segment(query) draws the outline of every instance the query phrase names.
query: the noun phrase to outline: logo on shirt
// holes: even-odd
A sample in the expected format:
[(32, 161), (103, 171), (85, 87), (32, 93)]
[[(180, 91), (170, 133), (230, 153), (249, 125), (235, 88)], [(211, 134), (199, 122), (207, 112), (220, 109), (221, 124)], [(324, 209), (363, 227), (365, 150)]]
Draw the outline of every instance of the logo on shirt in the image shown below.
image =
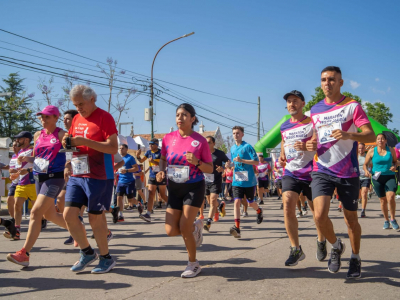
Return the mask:
[(200, 142), (196, 140), (194, 140), (193, 142), (192, 140), (191, 146), (196, 147), (200, 144)]
[(51, 144), (55, 144), (57, 141), (57, 139), (56, 138), (52, 138), (50, 141)]

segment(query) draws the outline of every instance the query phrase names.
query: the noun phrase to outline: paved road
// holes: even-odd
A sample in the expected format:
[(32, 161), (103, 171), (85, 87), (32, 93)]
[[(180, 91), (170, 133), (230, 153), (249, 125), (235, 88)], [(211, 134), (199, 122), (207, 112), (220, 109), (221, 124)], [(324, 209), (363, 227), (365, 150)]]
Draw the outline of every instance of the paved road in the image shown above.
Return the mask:
[[(285, 232), (280, 202), (274, 198), (266, 199), (264, 223), (256, 225), (255, 212), (249, 210), (250, 216), (242, 221), (242, 239), (236, 240), (228, 234), (233, 221), (233, 205), (228, 205), (227, 216), (219, 222), (213, 224), (210, 233), (205, 233), (203, 246), (198, 250), (198, 258), (203, 268), (202, 274), (195, 279), (180, 279), (180, 275), (186, 266), (187, 255), (181, 237), (167, 237), (164, 231), (164, 209), (155, 212), (156, 221), (147, 225), (139, 219), (136, 211), (125, 213), (125, 223), (108, 224), (116, 237), (110, 242), (111, 254), (118, 259), (117, 267), (109, 274), (93, 275), (88, 272), (81, 274), (73, 274), (68, 268), (78, 259), (78, 250), (72, 246), (65, 246), (63, 242), (68, 234), (51, 223), (42, 233), (31, 254), (31, 267), (24, 269), (7, 261), (6, 254), (20, 249), (24, 241), (9, 241), (0, 236), (0, 296), (10, 299), (211, 299), (289, 299), (318, 299), (330, 297), (337, 299), (399, 299), (400, 289), (400, 233), (393, 230), (382, 230), (383, 221), (378, 200), (373, 198), (368, 207), (367, 218), (360, 220), (363, 230), (362, 249), (361, 253), (363, 270), (362, 279), (349, 281), (345, 279), (350, 252), (350, 246), (342, 214), (336, 211), (337, 203), (333, 203), (330, 215), (337, 233), (348, 246), (343, 261), (343, 268), (338, 274), (330, 274), (327, 270), (327, 261), (319, 262), (315, 259), (316, 247), (316, 231), (311, 216), (302, 217), (299, 221), (301, 243), (307, 258), (294, 268), (283, 267), (289, 253), (289, 242)], [(24, 220), (22, 238), (26, 237), (27, 221)]]

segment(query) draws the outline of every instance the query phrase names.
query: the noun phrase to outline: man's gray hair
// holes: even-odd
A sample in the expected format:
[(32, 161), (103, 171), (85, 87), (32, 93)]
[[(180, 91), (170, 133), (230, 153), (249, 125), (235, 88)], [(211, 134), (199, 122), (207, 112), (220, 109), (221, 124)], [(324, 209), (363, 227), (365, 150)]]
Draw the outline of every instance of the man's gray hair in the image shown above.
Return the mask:
[(70, 98), (71, 99), (77, 96), (78, 95), (83, 95), (81, 96), (85, 99), (83, 100), (90, 100), (92, 96), (96, 102), (97, 99), (97, 95), (96, 93), (91, 87), (83, 85), (75, 85), (71, 90), (69, 94)]

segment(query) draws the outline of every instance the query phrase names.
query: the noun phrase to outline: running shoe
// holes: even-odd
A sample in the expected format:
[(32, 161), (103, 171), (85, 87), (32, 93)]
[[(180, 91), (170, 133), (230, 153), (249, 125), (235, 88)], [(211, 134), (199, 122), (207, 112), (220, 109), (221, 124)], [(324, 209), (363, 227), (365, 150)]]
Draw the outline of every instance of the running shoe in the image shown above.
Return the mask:
[(396, 220), (391, 220), (390, 222), (393, 230), (398, 230), (399, 228), (399, 226)]
[(3, 234), (4, 237), (8, 239), (11, 239), (11, 235), (9, 231), (5, 231)]
[(204, 209), (208, 208), (207, 207), (207, 205), (205, 201), (204, 203)]
[(158, 209), (162, 209), (162, 202), (159, 202), (157, 206), (154, 208)]
[(258, 208), (260, 209), (260, 213), (257, 213), (257, 219), (256, 217), (257, 224), (261, 224), (263, 220), (263, 210), (262, 208)]
[(219, 206), (218, 208), (220, 213), (221, 218), (222, 217), (225, 217), (226, 213), (225, 207), (226, 205), (224, 201), (222, 201)]
[(342, 255), (345, 251), (345, 244), (341, 242), (341, 240), (342, 239), (338, 238), (340, 246), (341, 246), (340, 249), (334, 248), (331, 249), (331, 256), (328, 262), (328, 271), (331, 273), (338, 273), (341, 267), (341, 257)]
[(199, 220), (203, 220), (204, 219), (204, 215), (200, 215), (198, 218)]
[(144, 205), (146, 210), (147, 210), (147, 201)]
[(349, 262), (349, 269), (346, 277), (349, 279), (356, 279), (361, 277), (361, 260), (359, 260), (356, 258), (351, 258)]
[(129, 211), (134, 209), (134, 207), (129, 205), (125, 210)]
[(111, 213), (113, 217), (113, 222), (115, 225), (118, 221), (118, 215), (120, 208), (117, 206), (113, 208), (112, 209)]
[(242, 213), (242, 217), (248, 217), (248, 212), (244, 211)]
[(27, 256), (26, 251), (25, 249), (20, 249), (22, 250), (15, 252), (17, 253), (11, 254), (11, 253), (7, 255), (7, 260), (16, 264), (20, 265), (24, 267), (28, 267), (29, 265), (29, 256)]
[(277, 200), (281, 200), (281, 196), (279, 196)]
[(296, 218), (301, 218), (303, 215), (302, 211), (298, 211), (296, 215)]
[(366, 217), (366, 215), (364, 210), (361, 211), (361, 216), (359, 217), (364, 218)]
[(338, 208), (338, 212), (342, 212), (342, 206), (339, 206)]
[(203, 224), (203, 220), (201, 219), (197, 219), (194, 223), (196, 229), (193, 233), (193, 234), (195, 238), (196, 243), (196, 247), (200, 247), (202, 245), (203, 239), (203, 229), (204, 225)]
[(95, 251), (93, 255), (86, 255), (81, 249), (80, 252), (81, 258), (72, 266), (70, 270), (73, 272), (78, 273), (83, 272), (87, 266), (94, 262), (94, 261), (98, 259), (98, 255)]
[(101, 274), (106, 273), (110, 271), (115, 267), (116, 263), (116, 261), (112, 258), (110, 258), (108, 259), (101, 256), (100, 256), (99, 260), (99, 264), (90, 272), (93, 274)]
[(188, 262), (188, 264), (186, 268), (182, 274), (181, 275), (182, 278), (191, 278), (195, 277), (201, 272), (201, 268), (198, 261), (197, 260), (194, 262)]
[(280, 207), (281, 211), (283, 208), (283, 202)]
[(150, 223), (151, 221), (151, 217), (148, 211), (147, 213), (143, 215), (144, 214), (140, 214), (139, 217), (143, 220)]
[(70, 236), (66, 239), (68, 240), (65, 240), (64, 245), (72, 245), (74, 242), (74, 240), (72, 236)]
[(139, 215), (141, 215), (143, 212), (143, 206), (141, 202), (140, 201), (137, 207)]
[(16, 228), (16, 233), (14, 237), (11, 238), (14, 240), (20, 240), (20, 228)]
[(295, 266), (299, 263), (297, 262), (304, 260), (306, 256), (305, 255), (300, 246), (300, 248), (298, 251), (296, 247), (290, 247), (290, 254), (288, 259), (286, 260), (285, 265), (286, 266)]
[(123, 216), (119, 216), (118, 218), (118, 222), (124, 222), (124, 217)]
[(211, 226), (211, 222), (207, 220), (205, 224), (204, 225), (203, 229), (207, 231), (208, 233)]
[(383, 227), (383, 229), (390, 229), (390, 222), (389, 221), (385, 221)]
[[(6, 220), (6, 224), (5, 226), (8, 231), (7, 230), (4, 234), (5, 237), (10, 239), (16, 236), (17, 232), (17, 228), (15, 226), (14, 219), (10, 219), (12, 220)], [(8, 233), (9, 237), (8, 238), (6, 233)]]
[(308, 213), (307, 206), (303, 206), (302, 208), (302, 212), (303, 216), (307, 215)]
[(330, 203), (333, 203), (333, 198), (331, 198)]
[(240, 229), (235, 226), (230, 229), (230, 234), (236, 238), (240, 238), (241, 237), (240, 230)]
[(42, 230), (47, 228), (47, 220), (46, 219), (42, 219), (41, 231)]
[(262, 198), (259, 202), (260, 205), (264, 205), (264, 202)]
[(215, 213), (214, 216), (213, 220), (214, 222), (218, 222), (219, 220), (219, 213)]
[(317, 237), (317, 249), (316, 258), (318, 261), (322, 261), (327, 257), (326, 240), (322, 242), (319, 242)]
[(108, 231), (107, 240), (108, 244), (111, 240), (112, 238), (113, 240), (113, 235), (111, 231), (109, 229)]

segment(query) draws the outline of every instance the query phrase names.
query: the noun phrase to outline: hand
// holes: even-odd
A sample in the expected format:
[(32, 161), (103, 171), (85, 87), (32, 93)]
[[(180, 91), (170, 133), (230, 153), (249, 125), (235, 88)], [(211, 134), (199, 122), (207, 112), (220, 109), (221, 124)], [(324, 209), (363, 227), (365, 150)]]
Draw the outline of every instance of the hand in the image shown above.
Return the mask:
[(125, 169), (121, 169), (120, 172), (122, 174), (126, 174), (127, 172), (127, 170)]
[(10, 174), (10, 179), (13, 180), (17, 179), (19, 176), (19, 174), (17, 173), (14, 173)]
[(306, 145), (305, 143), (300, 141), (296, 141), (294, 144), (294, 149), (298, 151), (302, 151), (306, 149)]
[(338, 129), (334, 129), (336, 130), (333, 130), (331, 135), (329, 136), (335, 138), (337, 140), (348, 140), (350, 137), (350, 135), (346, 132), (342, 130)]
[(64, 179), (66, 183), (67, 183), (71, 175), (71, 169), (68, 167), (67, 166), (64, 170)]
[(149, 162), (153, 162), (154, 161), (153, 157), (151, 157), (147, 160), (149, 160)]
[(286, 164), (286, 157), (282, 156), (280, 156), (278, 160), (279, 163), (283, 168)]
[(162, 182), (165, 178), (165, 172), (163, 171), (161, 171), (156, 174), (156, 178), (157, 182)]
[(18, 164), (23, 164), (21, 163), (25, 162), (26, 158), (26, 156), (19, 156), (17, 159)]
[(216, 166), (216, 171), (222, 173), (224, 170), (225, 169), (221, 166)]
[(396, 171), (396, 167), (394, 166), (393, 165), (390, 169), (390, 171), (395, 172)]
[(195, 165), (197, 165), (199, 160), (197, 158), (194, 154), (188, 151), (187, 153), (186, 151), (186, 159), (188, 163)]
[(365, 175), (365, 176), (370, 178), (372, 176), (370, 172), (368, 171), (366, 171), (364, 175)]
[(238, 157), (235, 157), (233, 161), (237, 162), (241, 162), (242, 161), (239, 155), (236, 156)]
[(306, 142), (306, 147), (307, 151), (316, 151), (317, 149), (317, 141), (316, 137), (312, 137), (311, 139)]
[(65, 133), (63, 138), (62, 141), (62, 145), (65, 150), (66, 148), (66, 140), (69, 136), (69, 134), (67, 133)]
[(22, 175), (22, 176), (27, 174), (28, 172), (28, 170), (26, 169), (20, 169), (17, 174)]

